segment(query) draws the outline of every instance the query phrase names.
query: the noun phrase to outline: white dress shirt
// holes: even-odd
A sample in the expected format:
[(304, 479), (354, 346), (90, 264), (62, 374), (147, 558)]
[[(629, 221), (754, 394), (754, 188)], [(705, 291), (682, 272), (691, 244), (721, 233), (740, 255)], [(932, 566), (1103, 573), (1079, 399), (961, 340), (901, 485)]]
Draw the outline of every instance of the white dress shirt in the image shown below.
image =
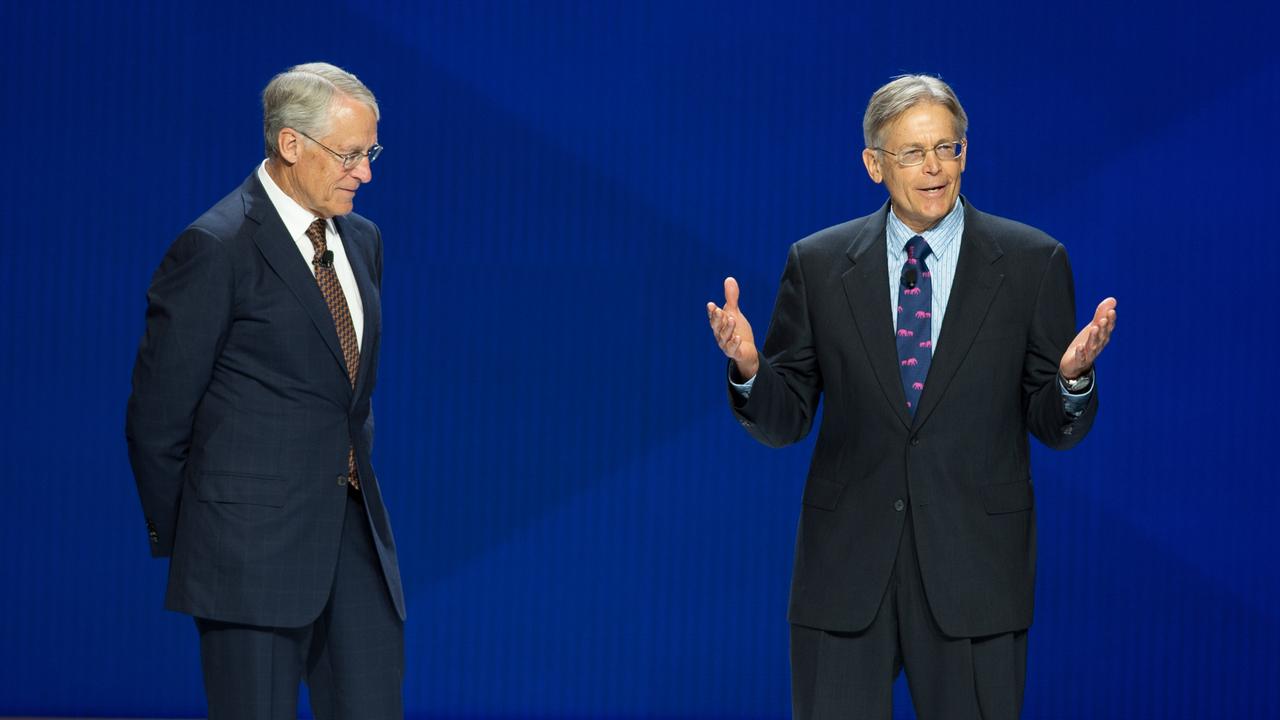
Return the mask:
[[(315, 269), (312, 260), (316, 251), (305, 231), (318, 218), (282, 191), (267, 172), (265, 159), (256, 172), (269, 198), (314, 277)], [(331, 218), (326, 220), (326, 248), (333, 252), (333, 265), (339, 284), (346, 299), (358, 345), (362, 347), (363, 329), (363, 306), (356, 282), (340, 236)]]

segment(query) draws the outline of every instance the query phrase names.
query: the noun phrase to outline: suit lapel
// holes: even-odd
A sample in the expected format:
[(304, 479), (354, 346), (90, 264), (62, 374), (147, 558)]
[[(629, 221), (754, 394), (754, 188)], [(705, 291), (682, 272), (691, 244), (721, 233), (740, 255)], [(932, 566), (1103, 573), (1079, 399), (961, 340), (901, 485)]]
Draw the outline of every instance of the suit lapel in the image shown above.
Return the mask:
[(356, 234), (345, 218), (339, 217), (334, 220), (343, 241), (343, 247), (354, 276), (361, 299), (363, 310), (363, 325), (360, 346), (360, 369), (357, 379), (353, 401), (364, 392), (369, 369), (373, 367), (373, 355), (377, 339), (377, 330), (380, 326), (380, 307), (379, 296), (373, 282), (368, 260), (363, 251), (365, 247), (356, 240)]
[(938, 342), (938, 351), (933, 357), (914, 423), (917, 428), (924, 423), (937, 405), (970, 349), (975, 338), (987, 315), (1003, 276), (993, 265), (1004, 254), (996, 240), (987, 234), (983, 215), (965, 201), (965, 223), (956, 271)]
[(257, 178), (256, 171), (245, 184), (243, 195), (245, 215), (259, 223), (253, 239), (268, 264), (295, 296), (315, 325), (345, 376), (346, 368), (333, 317), (313, 275), (274, 208)]
[(867, 353), (869, 362), (886, 398), (905, 427), (911, 426), (911, 418), (906, 409), (906, 401), (900, 373), (886, 277), (887, 253), (885, 242), (885, 229), (888, 207), (887, 203), (879, 213), (864, 225), (862, 230), (852, 242), (846, 252), (853, 265), (842, 277), (845, 295)]

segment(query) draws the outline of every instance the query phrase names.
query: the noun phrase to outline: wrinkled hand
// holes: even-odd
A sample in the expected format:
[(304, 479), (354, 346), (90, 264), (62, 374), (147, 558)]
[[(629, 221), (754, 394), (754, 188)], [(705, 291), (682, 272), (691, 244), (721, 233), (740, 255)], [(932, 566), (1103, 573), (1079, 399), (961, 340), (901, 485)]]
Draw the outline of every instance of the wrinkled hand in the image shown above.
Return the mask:
[(753, 332), (749, 323), (738, 307), (739, 288), (735, 279), (729, 276), (724, 282), (725, 307), (720, 308), (710, 301), (707, 305), (707, 313), (711, 329), (718, 345), (725, 355), (734, 361), (741, 380), (753, 378), (759, 370), (759, 354), (754, 342)]
[(1064, 379), (1073, 380), (1089, 372), (1095, 360), (1108, 343), (1116, 323), (1116, 299), (1108, 297), (1098, 305), (1092, 321), (1082, 329), (1071, 343), (1061, 359), (1059, 372)]

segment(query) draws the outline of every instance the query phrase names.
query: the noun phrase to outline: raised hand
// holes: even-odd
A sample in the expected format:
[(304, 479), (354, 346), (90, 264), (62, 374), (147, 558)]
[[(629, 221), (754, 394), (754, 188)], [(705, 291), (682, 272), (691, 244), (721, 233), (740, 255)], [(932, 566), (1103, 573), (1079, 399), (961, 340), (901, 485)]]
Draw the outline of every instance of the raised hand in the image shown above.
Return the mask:
[(725, 355), (734, 361), (741, 380), (753, 378), (759, 370), (759, 357), (751, 327), (749, 323), (738, 307), (739, 289), (736, 279), (729, 277), (724, 280), (724, 290), (725, 300), (723, 308), (718, 307), (712, 302), (708, 302), (707, 309), (709, 323), (718, 345)]
[(1063, 378), (1071, 380), (1086, 374), (1092, 367), (1095, 360), (1107, 344), (1116, 324), (1116, 298), (1108, 297), (1098, 305), (1092, 321), (1082, 329), (1071, 343), (1061, 359), (1059, 371)]

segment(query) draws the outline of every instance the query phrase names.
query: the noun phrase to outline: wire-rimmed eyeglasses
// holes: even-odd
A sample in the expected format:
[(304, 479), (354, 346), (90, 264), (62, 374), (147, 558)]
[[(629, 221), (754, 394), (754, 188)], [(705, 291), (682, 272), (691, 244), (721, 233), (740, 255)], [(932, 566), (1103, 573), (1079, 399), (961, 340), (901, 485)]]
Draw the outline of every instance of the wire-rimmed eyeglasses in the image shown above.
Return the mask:
[[(899, 165), (905, 167), (916, 166), (922, 164), (929, 149), (917, 147), (909, 148), (896, 153), (882, 148), (876, 147), (872, 149), (894, 156)], [(940, 161), (958, 160), (963, 154), (965, 145), (964, 140), (942, 142), (931, 149)]]
[(340, 154), (309, 135), (301, 130), (296, 130), (301, 134), (327, 151), (341, 161), (344, 170), (350, 170), (357, 166), (361, 160), (367, 157), (370, 164), (374, 162), (383, 150), (383, 146), (375, 144), (364, 152), (356, 152), (345, 154)]

